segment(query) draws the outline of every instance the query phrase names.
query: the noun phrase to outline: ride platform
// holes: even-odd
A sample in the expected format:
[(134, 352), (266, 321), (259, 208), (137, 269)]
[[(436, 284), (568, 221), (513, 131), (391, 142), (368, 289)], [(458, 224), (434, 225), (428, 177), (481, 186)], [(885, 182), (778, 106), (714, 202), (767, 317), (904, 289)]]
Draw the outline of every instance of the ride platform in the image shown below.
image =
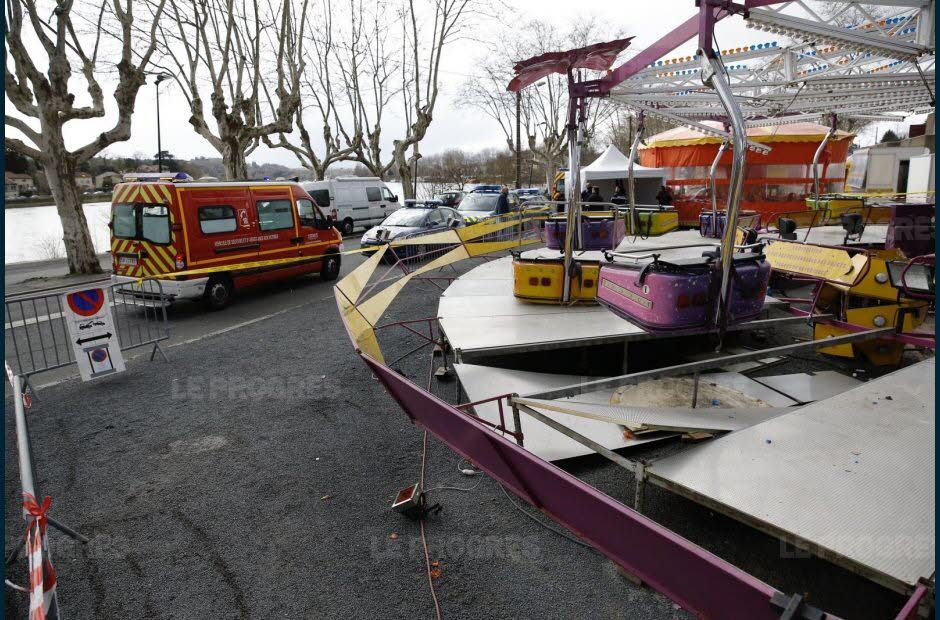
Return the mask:
[(646, 469), (650, 481), (761, 529), (793, 545), (792, 552), (808, 551), (898, 591), (909, 594), (921, 579), (931, 579), (935, 570), (935, 361), (934, 357), (835, 395), (656, 462)]
[[(653, 333), (617, 316), (599, 305), (580, 302), (569, 306), (535, 303), (517, 299), (513, 294), (513, 257), (504, 257), (478, 266), (454, 281), (441, 296), (438, 311), (439, 323), (456, 354), (457, 361), (469, 363), (500, 355), (586, 347), (651, 339), (686, 335), (682, 332)], [(665, 257), (682, 258), (699, 256), (711, 240), (703, 240), (696, 230), (683, 230), (658, 237), (627, 239), (617, 247), (617, 251), (661, 251)], [(562, 257), (558, 250), (540, 248), (521, 253), (521, 259), (540, 260)], [(585, 251), (574, 254), (575, 260), (594, 263), (605, 260), (601, 251)], [(765, 300), (764, 309), (785, 308), (787, 304), (769, 296)]]

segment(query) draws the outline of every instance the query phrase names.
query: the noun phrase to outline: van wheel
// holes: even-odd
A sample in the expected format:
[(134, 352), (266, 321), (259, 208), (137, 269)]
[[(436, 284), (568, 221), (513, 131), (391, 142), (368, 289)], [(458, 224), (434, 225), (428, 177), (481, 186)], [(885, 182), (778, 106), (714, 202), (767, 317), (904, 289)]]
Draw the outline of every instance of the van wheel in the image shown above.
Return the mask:
[(341, 265), (341, 258), (338, 254), (332, 253), (324, 257), (321, 268), (321, 279), (325, 281), (333, 281), (338, 277)]
[(231, 302), (234, 292), (234, 286), (229, 276), (212, 276), (205, 287), (204, 297), (205, 301), (210, 309), (215, 310), (221, 310), (227, 307)]
[(341, 230), (342, 234), (347, 235), (351, 235), (354, 231), (354, 223), (352, 219), (347, 218), (342, 222)]

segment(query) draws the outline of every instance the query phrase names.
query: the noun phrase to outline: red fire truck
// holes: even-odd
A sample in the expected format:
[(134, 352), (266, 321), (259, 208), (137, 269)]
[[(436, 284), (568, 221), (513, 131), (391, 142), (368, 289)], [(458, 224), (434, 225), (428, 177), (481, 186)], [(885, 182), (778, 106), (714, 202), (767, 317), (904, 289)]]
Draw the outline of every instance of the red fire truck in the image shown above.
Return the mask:
[[(125, 284), (131, 289), (140, 278), (157, 278), (168, 301), (183, 299), (204, 299), (212, 309), (221, 309), (228, 305), (237, 289), (276, 280), (318, 272), (325, 281), (338, 277), (341, 261), (342, 237), (304, 189), (295, 182), (175, 182), (164, 177), (159, 180), (126, 182), (114, 187), (110, 225), (113, 268), (112, 282)], [(173, 273), (197, 270), (203, 273), (178, 275)]]

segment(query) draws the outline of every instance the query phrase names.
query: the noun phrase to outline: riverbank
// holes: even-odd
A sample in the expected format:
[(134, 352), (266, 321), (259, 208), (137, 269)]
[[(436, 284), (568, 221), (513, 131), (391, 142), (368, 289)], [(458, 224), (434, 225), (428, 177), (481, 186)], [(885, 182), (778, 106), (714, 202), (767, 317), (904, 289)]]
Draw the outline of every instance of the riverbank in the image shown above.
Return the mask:
[[(11, 209), (40, 206), (49, 206), (53, 201), (52, 196), (46, 195), (14, 200), (6, 199), (4, 204), (5, 208)], [(111, 192), (105, 193), (86, 195), (81, 195), (82, 204), (106, 201), (110, 202), (111, 196)]]
[(100, 253), (97, 257), (104, 273), (88, 275), (68, 275), (68, 262), (65, 258), (58, 259), (13, 263), (4, 265), (4, 296), (27, 293), (36, 290), (63, 286), (78, 285), (88, 281), (98, 280), (109, 277), (111, 270), (111, 255), (107, 253)]

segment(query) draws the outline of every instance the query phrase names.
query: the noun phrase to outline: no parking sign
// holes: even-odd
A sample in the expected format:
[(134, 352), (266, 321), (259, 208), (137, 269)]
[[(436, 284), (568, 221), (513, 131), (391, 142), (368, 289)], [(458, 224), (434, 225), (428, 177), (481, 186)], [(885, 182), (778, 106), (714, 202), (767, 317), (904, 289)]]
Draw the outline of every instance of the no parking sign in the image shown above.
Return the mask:
[(125, 366), (113, 320), (106, 288), (93, 288), (65, 293), (64, 298), (64, 320), (67, 324), (74, 355), (83, 381), (123, 371)]

